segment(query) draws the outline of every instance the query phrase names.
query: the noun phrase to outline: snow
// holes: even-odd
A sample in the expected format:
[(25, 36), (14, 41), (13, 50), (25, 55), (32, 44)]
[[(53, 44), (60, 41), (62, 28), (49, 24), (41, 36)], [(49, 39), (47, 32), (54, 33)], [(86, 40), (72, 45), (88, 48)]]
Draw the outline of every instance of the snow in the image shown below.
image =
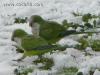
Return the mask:
[(54, 70), (50, 71), (44, 70), (35, 70), (34, 72), (27, 74), (30, 75), (56, 75), (56, 71)]
[(91, 47), (87, 47), (85, 50), (87, 54), (88, 53), (90, 54), (94, 53), (94, 52)]
[(0, 69), (0, 74), (3, 75), (12, 75), (13, 73), (13, 71), (14, 67), (10, 66), (9, 65), (9, 64), (2, 62), (4, 63), (0, 63), (0, 67), (3, 69)]
[(76, 41), (70, 38), (66, 37), (57, 42), (58, 45), (65, 46), (73, 47), (80, 44), (81, 43), (79, 43)]
[(83, 29), (81, 27), (77, 27), (76, 31), (79, 32)]
[(76, 30), (74, 28), (70, 27), (69, 26), (68, 30)]
[[(44, 19), (48, 20), (52, 20), (57, 21), (61, 24), (62, 20), (66, 19), (71, 22), (82, 24), (80, 17), (77, 17), (75, 18), (72, 13), (74, 12), (82, 14), (89, 13), (100, 15), (100, 0), (36, 0), (38, 1), (34, 0), (0, 0), (0, 58), (0, 75), (14, 75), (13, 72), (13, 71), (17, 66), (12, 66), (17, 63), (15, 62), (12, 60), (16, 60), (22, 57), (22, 54), (16, 52), (16, 48), (13, 46), (15, 43), (11, 41), (12, 32), (16, 29), (20, 29), (18, 28), (25, 30), (28, 34), (32, 34), (31, 29), (28, 24), (29, 23), (19, 24), (14, 24), (14, 18), (17, 17), (28, 17), (28, 18), (32, 15), (36, 14), (41, 15)], [(92, 66), (93, 70), (95, 68), (100, 68), (100, 52), (92, 52), (93, 56), (84, 56), (83, 52), (80, 51), (75, 49), (69, 48), (62, 52), (55, 52), (52, 54), (47, 53), (46, 56), (49, 58), (53, 58), (55, 65), (51, 68), (54, 70), (48, 71), (44, 71), (36, 70), (28, 75), (48, 75), (53, 74), (55, 75), (56, 70), (53, 69), (59, 69), (65, 67), (71, 67), (71, 66), (79, 68), (79, 71), (81, 71), (86, 75)], [(68, 45), (69, 46), (74, 46), (78, 44), (79, 44), (76, 40), (77, 37), (73, 36), (73, 38), (65, 38), (61, 39), (58, 43), (59, 44), (62, 46)], [(17, 4), (16, 3), (24, 2), (37, 3), (41, 4), (41, 6), (35, 6), (37, 5), (31, 6), (4, 6), (3, 7), (4, 3), (8, 3), (10, 2)], [(38, 57), (26, 57), (22, 63), (18, 63), (16, 64), (19, 65), (26, 64), (26, 66), (31, 66), (32, 60), (34, 60)], [(99, 39), (100, 35), (98, 34), (99, 35), (94, 35), (93, 39)], [(97, 69), (94, 74), (95, 75), (100, 75), (100, 73)], [(91, 52), (90, 48), (87, 48), (86, 52), (88, 50)], [(77, 32), (78, 31), (82, 28), (77, 28)], [(69, 30), (72, 30), (74, 28), (69, 28)], [(100, 29), (96, 29), (99, 31), (100, 31)], [(35, 67), (37, 66), (35, 65), (34, 65)], [(98, 23), (99, 25), (99, 22)]]
[(55, 64), (52, 68), (59, 70), (60, 69), (66, 67), (77, 67), (78, 69), (80, 62), (81, 64), (84, 60), (85, 61), (84, 53), (80, 52), (80, 51), (73, 48), (67, 48), (66, 50), (61, 52), (59, 51), (54, 52), (53, 54), (48, 54), (50, 53), (45, 54), (44, 57), (51, 58), (54, 60), (54, 64)]
[(100, 75), (100, 71), (97, 69), (96, 69), (93, 75)]
[[(42, 16), (47, 19), (52, 19), (60, 21), (66, 18), (67, 19), (70, 21), (74, 21), (76, 20), (72, 20), (74, 16), (73, 17), (72, 12), (87, 13), (89, 12), (93, 14), (99, 14), (100, 11), (98, 9), (100, 8), (99, 5), (99, 0), (92, 1), (90, 0), (84, 0), (86, 1), (82, 0), (76, 0), (78, 1), (74, 0), (70, 0), (64, 1), (66, 0), (62, 0), (56, 1), (58, 0), (51, 0), (53, 1), (49, 0), (48, 1), (46, 0), (41, 0), (43, 1), (37, 0), (38, 1), (32, 0), (27, 0), (24, 2), (25, 1), (23, 0), (16, 0), (18, 1), (14, 0), (9, 1), (11, 0), (4, 0), (6, 1), (2, 1), (1, 0), (2, 4), (1, 8), (0, 8), (2, 12), (0, 13), (3, 14), (15, 14), (15, 12), (17, 17), (18, 16), (23, 16), (21, 17), (28, 16), (29, 16), (33, 14), (38, 14)], [(18, 3), (23, 2), (25, 3), (26, 2), (27, 4), (27, 2), (31, 3), (30, 2), (34, 4), (37, 3), (39, 3), (43, 5), (44, 6), (31, 6), (33, 7), (29, 6), (24, 7), (26, 6), (18, 6), (20, 7), (16, 6), (5, 6), (4, 8), (3, 4), (6, 3), (10, 3), (8, 2), (16, 3), (14, 4)], [(18, 9), (18, 12), (16, 14), (16, 12)]]
[(4, 32), (1, 28), (0, 30), (2, 30), (2, 32), (0, 32), (0, 58), (1, 56), (0, 61), (0, 75), (13, 75), (13, 70), (14, 70), (16, 66), (11, 66), (13, 65), (12, 60), (14, 60), (19, 59), (22, 55), (23, 54), (16, 53), (16, 48), (13, 46), (11, 45), (14, 45), (14, 42), (11, 41), (11, 36), (12, 32), (7, 32), (5, 28), (3, 29), (5, 30)]
[(76, 49), (72, 48), (68, 48), (64, 51), (67, 51), (67, 54), (72, 56), (76, 58), (81, 57), (83, 55), (82, 52)]
[[(86, 75), (87, 72), (88, 74), (90, 70), (94, 70), (98, 68), (100, 68), (100, 62), (99, 64), (100, 60), (100, 56), (96, 56), (92, 57), (82, 63), (81, 63), (79, 71), (84, 73), (84, 75)], [(85, 70), (85, 71), (84, 72), (84, 70)]]

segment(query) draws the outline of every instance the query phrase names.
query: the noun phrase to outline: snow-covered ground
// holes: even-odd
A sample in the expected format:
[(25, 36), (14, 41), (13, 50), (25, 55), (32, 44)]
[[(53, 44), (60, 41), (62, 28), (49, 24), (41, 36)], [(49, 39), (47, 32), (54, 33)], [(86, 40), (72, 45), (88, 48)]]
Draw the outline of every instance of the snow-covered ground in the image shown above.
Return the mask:
[[(66, 19), (69, 21), (71, 21), (76, 23), (80, 23), (81, 25), (82, 21), (81, 22), (80, 18), (75, 18), (72, 14), (73, 12), (82, 13), (80, 14), (89, 13), (100, 15), (100, 0), (0, 0), (0, 75), (14, 75), (13, 73), (14, 69), (18, 66), (14, 66), (15, 63), (16, 65), (16, 62), (12, 60), (15, 60), (21, 57), (23, 55), (16, 52), (16, 48), (14, 46), (15, 42), (12, 42), (11, 39), (12, 34), (13, 30), (17, 28), (21, 28), (23, 29), (30, 34), (31, 34), (31, 30), (27, 23), (23, 24), (14, 24), (13, 22), (15, 17), (29, 17), (36, 14), (43, 16), (44, 19), (54, 20), (60, 22), (60, 24), (62, 20)], [(84, 56), (84, 53), (74, 49), (68, 49), (64, 51), (66, 52), (56, 52), (51, 55), (47, 53), (47, 54), (43, 56), (45, 56), (49, 58), (53, 58), (53, 59), (55, 63), (56, 64), (52, 67), (52, 71), (40, 71), (36, 70), (31, 74), (28, 75), (48, 75), (48, 73), (53, 73), (54, 75), (56, 71), (55, 68), (59, 69), (60, 67), (67, 66), (74, 66), (79, 68), (80, 69), (79, 71), (85, 72), (84, 75), (86, 75), (86, 71), (90, 71), (88, 70), (92, 67), (97, 68), (95, 67), (99, 67), (100, 69), (100, 53), (98, 53), (92, 51), (93, 57), (90, 57)], [(4, 6), (4, 4), (9, 4), (14, 3), (15, 5), (18, 3), (26, 3), (28, 2), (33, 4), (33, 5), (34, 6)], [(65, 38), (67, 39), (66, 43), (64, 38), (60, 42), (60, 44), (69, 43), (69, 41), (71, 45), (73, 45), (73, 43), (72, 43), (73, 41), (75, 45), (77, 42), (72, 39), (74, 38), (71, 38), (71, 43), (69, 40), (69, 38)], [(95, 75), (99, 75), (100, 73), (97, 69), (94, 74)], [(41, 5), (34, 5), (37, 3)], [(76, 54), (74, 54), (74, 51), (78, 53)], [(98, 37), (100, 37), (99, 34)], [(24, 61), (27, 62), (27, 60)], [(74, 58), (75, 56), (75, 60)], [(96, 55), (97, 54), (97, 57)], [(89, 63), (91, 64), (88, 64)]]
[(13, 75), (13, 71), (15, 67), (16, 69), (16, 66), (13, 66), (13, 60), (15, 60), (21, 57), (23, 55), (21, 54), (16, 53), (16, 48), (13, 46), (15, 43), (11, 41), (12, 30), (8, 30), (7, 28), (8, 26), (5, 27), (2, 23), (1, 27), (2, 26), (0, 29), (0, 68), (1, 66), (0, 71), (0, 75)]

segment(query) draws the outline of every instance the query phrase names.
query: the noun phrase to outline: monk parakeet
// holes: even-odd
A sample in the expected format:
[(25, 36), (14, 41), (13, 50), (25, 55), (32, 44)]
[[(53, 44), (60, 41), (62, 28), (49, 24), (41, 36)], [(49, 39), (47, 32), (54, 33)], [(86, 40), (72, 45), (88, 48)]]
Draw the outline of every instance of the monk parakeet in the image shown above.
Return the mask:
[(75, 30), (73, 31), (74, 30), (68, 31), (67, 31), (65, 27), (56, 22), (52, 21), (47, 21), (45, 20), (41, 17), (37, 15), (32, 15), (34, 16), (31, 16), (29, 23), (29, 24), (32, 28), (33, 33), (37, 33), (32, 35), (35, 36), (37, 36), (35, 35), (42, 37), (46, 40), (51, 43), (55, 43), (57, 41), (61, 38), (65, 36), (66, 35), (68, 35), (74, 32), (75, 32)]

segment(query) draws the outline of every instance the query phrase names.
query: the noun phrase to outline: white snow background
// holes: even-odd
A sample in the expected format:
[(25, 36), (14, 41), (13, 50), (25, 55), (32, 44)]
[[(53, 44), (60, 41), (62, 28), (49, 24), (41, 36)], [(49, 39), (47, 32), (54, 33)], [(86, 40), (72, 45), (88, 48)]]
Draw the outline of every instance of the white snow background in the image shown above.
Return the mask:
[[(27, 23), (23, 24), (14, 24), (14, 18), (17, 17), (29, 17), (32, 15), (41, 15), (44, 19), (49, 20), (53, 20), (59, 22), (60, 24), (62, 20), (66, 19), (69, 21), (77, 23), (82, 24), (82, 20), (81, 22), (80, 18), (74, 17), (72, 14), (72, 12), (78, 12), (83, 14), (88, 13), (99, 15), (100, 15), (100, 0), (0, 0), (0, 75), (14, 75), (13, 71), (17, 66), (15, 61), (12, 61), (21, 58), (22, 54), (16, 52), (16, 48), (14, 46), (15, 44), (16, 43), (11, 41), (12, 32), (17, 28), (21, 28), (28, 32), (30, 34), (31, 34), (31, 30)], [(68, 48), (63, 52), (54, 52), (54, 53), (50, 55), (49, 53), (45, 54), (44, 57), (53, 58), (55, 65), (53, 66), (51, 71), (42, 71), (36, 70), (32, 73), (28, 74), (31, 75), (47, 75), (51, 73), (53, 75), (53, 74), (55, 75), (55, 72), (60, 68), (64, 66), (68, 67), (72, 67), (71, 66), (79, 68), (79, 71), (81, 71), (85, 74), (83, 75), (87, 75), (87, 74), (91, 67), (94, 68), (99, 67), (100, 69), (100, 53), (93, 52), (92, 49), (90, 52), (92, 51), (93, 57), (88, 57), (84, 56), (84, 53), (78, 50), (72, 48)], [(5, 3), (26, 3), (24, 2), (28, 3), (27, 2), (31, 3), (30, 2), (34, 4), (34, 3), (38, 3), (41, 5), (39, 6), (35, 6), (37, 5), (31, 6), (4, 6)], [(73, 45), (77, 43), (75, 40), (77, 38), (69, 38), (73, 36), (70, 36), (66, 38), (65, 38), (60, 41), (60, 44), (64, 45), (69, 43), (69, 44)], [(30, 58), (26, 58), (22, 63), (26, 65), (31, 64), (31, 58), (32, 59), (37, 59), (34, 57)], [(100, 73), (97, 69), (94, 74), (95, 75), (100, 75)], [(73, 56), (77, 58), (74, 61)], [(74, 36), (74, 37), (78, 37), (76, 36)], [(27, 61), (29, 61), (30, 59), (30, 62)], [(72, 41), (69, 41), (70, 40)]]

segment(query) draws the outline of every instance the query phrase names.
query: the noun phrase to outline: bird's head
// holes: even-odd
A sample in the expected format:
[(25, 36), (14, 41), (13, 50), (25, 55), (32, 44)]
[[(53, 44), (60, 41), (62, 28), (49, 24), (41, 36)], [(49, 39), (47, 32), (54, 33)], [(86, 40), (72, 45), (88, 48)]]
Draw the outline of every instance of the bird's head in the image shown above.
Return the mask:
[(29, 21), (29, 25), (31, 26), (35, 23), (39, 23), (44, 22), (43, 18), (41, 16), (37, 15), (33, 15), (33, 17), (32, 15)]

